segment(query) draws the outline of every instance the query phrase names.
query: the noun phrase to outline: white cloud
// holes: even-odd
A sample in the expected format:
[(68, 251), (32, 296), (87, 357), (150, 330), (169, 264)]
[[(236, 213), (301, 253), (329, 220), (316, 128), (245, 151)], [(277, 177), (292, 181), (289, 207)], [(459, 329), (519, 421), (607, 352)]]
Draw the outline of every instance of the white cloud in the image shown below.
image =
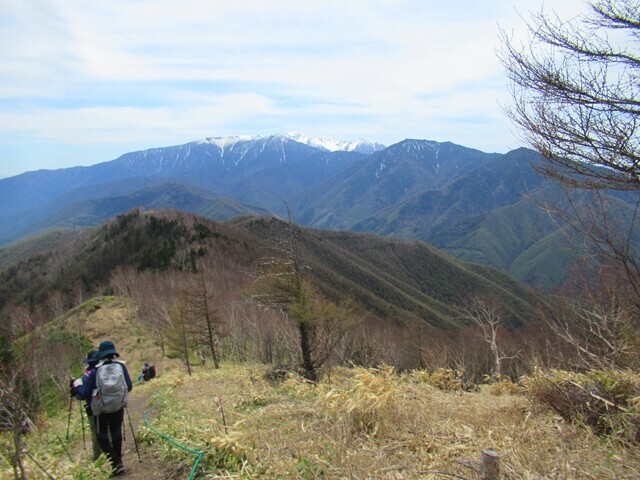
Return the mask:
[(17, 114), (0, 113), (0, 129), (5, 133), (25, 133), (33, 137), (43, 138), (69, 145), (99, 143), (129, 143), (133, 141), (160, 141), (168, 135), (189, 139), (198, 132), (200, 136), (210, 135), (212, 127), (223, 129), (228, 123), (238, 123), (253, 115), (269, 115), (272, 111), (270, 99), (254, 94), (236, 94), (216, 98), (188, 105), (183, 108), (158, 108), (148, 109), (129, 107), (58, 109), (36, 109)]
[[(468, 144), (477, 148), (503, 145), (507, 148), (514, 144), (498, 104), (506, 95), (506, 82), (501, 86), (501, 68), (495, 56), (498, 23), (507, 30), (522, 31), (522, 21), (517, 14), (540, 9), (541, 0), (497, 0), (492, 2), (423, 0), (358, 0), (344, 1), (283, 0), (265, 1), (152, 0), (89, 2), (4, 0), (0, 21), (0, 126), (4, 132), (25, 139), (24, 152), (29, 150), (29, 141), (71, 145), (109, 142), (124, 144), (135, 138), (160, 143), (187, 141), (202, 136), (241, 133), (267, 134), (286, 130), (325, 127), (328, 131), (305, 133), (323, 135), (349, 134), (359, 137), (367, 136), (388, 143), (422, 132), (421, 138), (451, 139), (468, 126), (468, 118), (486, 118), (487, 125), (477, 125), (485, 144)], [(552, 0), (545, 3), (566, 16), (583, 9), (581, 1)], [(456, 131), (454, 117), (459, 115), (461, 128)]]

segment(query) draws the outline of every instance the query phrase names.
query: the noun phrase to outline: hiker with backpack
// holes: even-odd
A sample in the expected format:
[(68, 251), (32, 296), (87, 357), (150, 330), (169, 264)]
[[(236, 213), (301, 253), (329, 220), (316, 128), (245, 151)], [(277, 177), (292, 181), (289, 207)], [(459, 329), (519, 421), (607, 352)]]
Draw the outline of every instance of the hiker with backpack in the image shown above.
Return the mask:
[(128, 393), (132, 388), (132, 382), (124, 362), (115, 359), (119, 356), (112, 341), (106, 340), (100, 343), (98, 350), (98, 358), (99, 362), (89, 376), (84, 386), (81, 398), (90, 402), (92, 412), (96, 420), (97, 436), (101, 449), (108, 457), (112, 465), (112, 476), (117, 476), (126, 473), (122, 462), (122, 427), (124, 419), (124, 409), (127, 404)]
[(156, 374), (155, 366), (153, 364), (145, 363), (145, 365), (143, 369), (143, 379), (144, 381), (148, 381), (154, 378), (155, 378)]
[(155, 365), (151, 364), (145, 362), (140, 374), (138, 375), (137, 380), (140, 382), (144, 381), (144, 382), (148, 381), (153, 378), (155, 378), (156, 374)]
[[(92, 371), (94, 370), (98, 362), (98, 350), (92, 350), (87, 353), (87, 357), (81, 361), (82, 363), (87, 365), (81, 378), (77, 379), (71, 379), (70, 390), (71, 396), (79, 399), (83, 399), (84, 388)], [(96, 418), (91, 410), (90, 401), (87, 399), (85, 406), (85, 411), (89, 419), (90, 431), (93, 453), (93, 461), (97, 460), (102, 451), (97, 437), (97, 431)]]

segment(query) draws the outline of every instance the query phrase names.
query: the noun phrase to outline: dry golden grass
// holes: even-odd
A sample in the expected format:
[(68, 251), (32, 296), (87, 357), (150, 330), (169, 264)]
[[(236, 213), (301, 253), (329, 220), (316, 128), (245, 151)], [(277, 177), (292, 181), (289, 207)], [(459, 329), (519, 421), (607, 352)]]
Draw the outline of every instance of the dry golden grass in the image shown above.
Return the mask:
[[(447, 478), (446, 473), (472, 479), (475, 474), (457, 463), (461, 459), (478, 457), (481, 450), (492, 447), (501, 454), (503, 475), (511, 479), (559, 478), (640, 479), (640, 458), (637, 451), (614, 445), (595, 436), (588, 430), (565, 422), (548, 412), (534, 411), (524, 397), (503, 391), (497, 396), (485, 390), (476, 393), (444, 392), (422, 381), (393, 374), (392, 370), (337, 369), (316, 387), (295, 376), (278, 385), (263, 380), (264, 367), (258, 366), (224, 365), (219, 371), (200, 369), (190, 379), (177, 369), (144, 386), (153, 391), (160, 411), (157, 428), (165, 429), (193, 448), (208, 451), (204, 461), (210, 472), (217, 471), (244, 478), (301, 478), (402, 479)], [(226, 420), (226, 434), (222, 419), (222, 412)]]
[[(326, 479), (411, 479), (474, 478), (475, 474), (458, 463), (461, 459), (477, 459), (483, 449), (492, 448), (500, 452), (503, 477), (510, 479), (640, 479), (640, 452), (594, 435), (591, 430), (566, 422), (552, 412), (530, 404), (517, 387), (506, 382), (481, 387), (477, 393), (462, 392), (457, 371), (395, 373), (388, 367), (377, 369), (332, 369), (318, 385), (313, 385), (296, 376), (289, 376), (284, 382), (272, 383), (264, 378), (267, 366), (223, 364), (219, 370), (197, 366), (190, 378), (179, 361), (162, 359), (159, 350), (148, 336), (136, 331), (138, 327), (126, 305), (112, 299), (99, 299), (104, 305), (83, 305), (88, 311), (63, 318), (68, 330), (78, 329), (97, 343), (106, 338), (112, 339), (134, 374), (143, 361), (155, 361), (160, 375), (150, 383), (136, 384), (131, 398), (147, 408), (153, 427), (192, 449), (204, 451), (205, 478)], [(145, 453), (151, 449), (176, 463), (180, 453), (148, 429), (142, 428), (137, 432)], [(79, 439), (80, 431), (76, 425), (73, 438)], [(62, 460), (64, 453), (53, 452)]]
[(69, 314), (51, 323), (51, 327), (62, 328), (70, 332), (77, 332), (92, 341), (95, 349), (102, 340), (111, 340), (115, 345), (121, 359), (129, 365), (130, 374), (135, 378), (145, 362), (150, 362), (155, 364), (159, 373), (175, 363), (162, 357), (162, 351), (153, 340), (152, 336), (142, 327), (131, 306), (121, 299), (112, 297), (98, 297), (89, 300), (69, 312)]

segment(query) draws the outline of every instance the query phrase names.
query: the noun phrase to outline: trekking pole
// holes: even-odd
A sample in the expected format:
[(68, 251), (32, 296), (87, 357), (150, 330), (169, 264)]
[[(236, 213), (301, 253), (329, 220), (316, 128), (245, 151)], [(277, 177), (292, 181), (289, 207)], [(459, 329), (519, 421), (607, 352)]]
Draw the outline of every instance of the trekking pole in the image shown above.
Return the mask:
[(84, 418), (83, 407), (82, 409), (82, 404), (83, 403), (79, 402), (79, 407), (81, 420), (82, 428), (83, 448), (85, 451), (86, 449), (85, 428)]
[(57, 480), (52, 476), (27, 450), (23, 450), (22, 453), (23, 453), (36, 464), (41, 471), (45, 473), (50, 480)]
[(131, 429), (135, 447), (139, 462), (140, 463), (141, 463), (141, 459), (135, 434), (131, 420), (127, 407), (125, 407), (126, 412), (129, 423)]
[(66, 439), (69, 440), (69, 433), (71, 416), (72, 410), (73, 396), (70, 396), (69, 410), (68, 415), (68, 421), (67, 426)]
[(73, 458), (72, 457), (61, 438), (57, 435), (56, 436), (56, 437), (58, 440), (63, 449), (67, 455), (70, 461), (73, 462)]

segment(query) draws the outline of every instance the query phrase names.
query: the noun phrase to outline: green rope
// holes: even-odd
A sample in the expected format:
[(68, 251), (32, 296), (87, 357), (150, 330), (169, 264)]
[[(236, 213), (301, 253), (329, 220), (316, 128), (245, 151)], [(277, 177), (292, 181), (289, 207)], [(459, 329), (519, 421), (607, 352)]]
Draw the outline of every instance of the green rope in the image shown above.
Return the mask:
[(171, 444), (187, 452), (197, 456), (196, 460), (192, 468), (189, 476), (187, 480), (191, 480), (193, 479), (198, 466), (204, 454), (204, 452), (200, 450), (195, 450), (188, 447), (179, 443), (170, 437), (158, 431), (150, 425), (146, 417), (146, 411), (143, 415), (144, 419), (144, 423), (147, 428), (167, 441)]

